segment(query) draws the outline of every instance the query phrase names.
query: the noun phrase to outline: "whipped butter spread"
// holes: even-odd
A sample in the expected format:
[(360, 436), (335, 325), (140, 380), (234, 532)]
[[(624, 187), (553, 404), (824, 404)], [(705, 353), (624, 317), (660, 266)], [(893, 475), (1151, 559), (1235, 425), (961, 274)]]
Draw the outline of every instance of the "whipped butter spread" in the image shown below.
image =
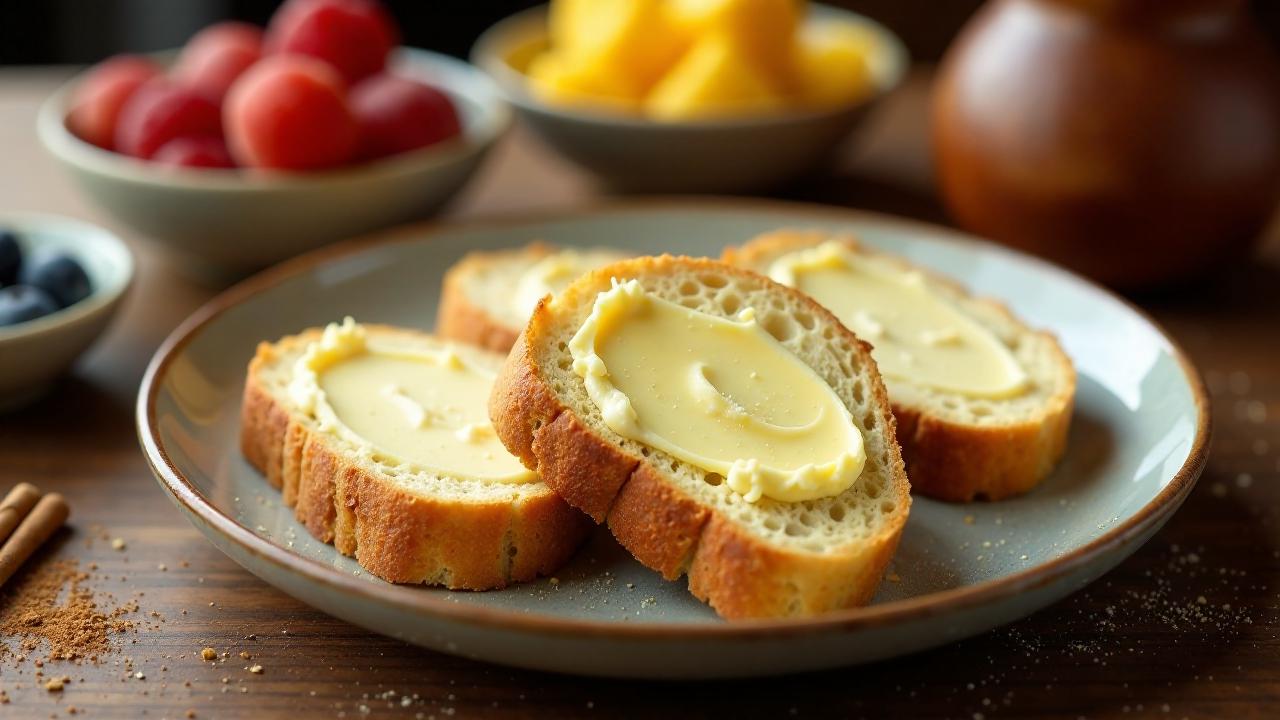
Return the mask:
[(956, 309), (927, 286), (921, 273), (859, 256), (840, 242), (828, 242), (781, 256), (767, 269), (771, 279), (798, 288), (826, 307), (859, 336), (873, 344), (872, 354), (885, 378), (906, 380), (931, 388), (982, 398), (1007, 398), (1026, 391), (1029, 379), (1008, 348), (991, 332)]
[(510, 483), (529, 482), (538, 479), (501, 445), (488, 420), (487, 401), (495, 375), (469, 362), (446, 345), (434, 350), (401, 347), (369, 336), (364, 328), (347, 317), (342, 324), (327, 325), (320, 339), (310, 344), (296, 363), (288, 392), (301, 411), (314, 415), (322, 430), (335, 432), (358, 448), (372, 448), (395, 464), (407, 465), (439, 474)]
[(621, 252), (605, 249), (562, 250), (543, 257), (523, 272), (517, 281), (512, 300), (513, 308), (519, 317), (526, 318), (531, 315), (541, 299), (548, 295), (557, 295), (579, 276), (625, 257)]
[(866, 461), (862, 435), (839, 396), (810, 368), (758, 324), (750, 307), (731, 320), (693, 310), (647, 293), (636, 280), (615, 282), (613, 288), (598, 295), (591, 313), (569, 343), (574, 372), (583, 378), (588, 393), (609, 427), (622, 436), (649, 445), (708, 472), (723, 475), (726, 485), (752, 503), (764, 497), (790, 502), (834, 496), (849, 488), (859, 476)]

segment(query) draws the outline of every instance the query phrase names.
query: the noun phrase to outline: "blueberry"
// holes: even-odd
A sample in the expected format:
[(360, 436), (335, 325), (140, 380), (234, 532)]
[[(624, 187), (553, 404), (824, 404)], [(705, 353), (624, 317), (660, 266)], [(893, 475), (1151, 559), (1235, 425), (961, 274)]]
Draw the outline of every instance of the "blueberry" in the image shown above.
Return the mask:
[(50, 295), (40, 288), (27, 285), (12, 285), (0, 289), (0, 327), (13, 325), (35, 319), (59, 310), (58, 304)]
[(61, 252), (42, 257), (38, 256), (23, 264), (20, 275), (20, 282), (42, 289), (58, 303), (59, 307), (65, 308), (87, 297), (91, 291), (90, 280), (81, 265), (70, 256)]
[(0, 287), (11, 285), (17, 282), (20, 267), (22, 263), (22, 251), (17, 239), (16, 234), (9, 230), (0, 229)]

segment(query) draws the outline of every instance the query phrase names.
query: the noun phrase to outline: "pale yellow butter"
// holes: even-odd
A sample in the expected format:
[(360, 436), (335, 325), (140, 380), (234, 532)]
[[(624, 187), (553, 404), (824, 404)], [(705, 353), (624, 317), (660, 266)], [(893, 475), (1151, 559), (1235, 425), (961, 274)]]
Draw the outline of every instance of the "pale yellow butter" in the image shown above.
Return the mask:
[(763, 497), (789, 502), (839, 495), (856, 481), (866, 461), (862, 435), (839, 396), (815, 372), (758, 325), (750, 308), (731, 320), (690, 309), (648, 294), (634, 279), (599, 294), (591, 313), (569, 343), (574, 372), (583, 378), (589, 396), (601, 411), (605, 423), (618, 434), (658, 449), (710, 473), (722, 475), (727, 485), (751, 503)]
[(1009, 349), (996, 336), (933, 292), (918, 271), (903, 270), (886, 262), (875, 262), (852, 252), (840, 242), (829, 242), (784, 255), (773, 262), (767, 272), (772, 279), (805, 292), (834, 313), (847, 326), (874, 346), (872, 354), (885, 378), (905, 380), (927, 387), (974, 397), (1003, 398), (1019, 395), (1028, 388), (1028, 377)]
[(625, 257), (622, 253), (613, 250), (596, 248), (584, 250), (562, 250), (544, 257), (524, 271), (517, 281), (512, 299), (517, 316), (525, 318), (531, 315), (541, 299), (548, 295), (557, 295), (579, 276)]
[(537, 475), (526, 468), (499, 443), (488, 420), (487, 401), (495, 375), (469, 362), (446, 346), (434, 351), (414, 350), (380, 343), (349, 317), (340, 325), (331, 323), (296, 363), (289, 389), (291, 398), (301, 411), (314, 415), (322, 430), (335, 432), (363, 451), (377, 454), (394, 464), (402, 464), (439, 474), (498, 482), (515, 483), (536, 481)]

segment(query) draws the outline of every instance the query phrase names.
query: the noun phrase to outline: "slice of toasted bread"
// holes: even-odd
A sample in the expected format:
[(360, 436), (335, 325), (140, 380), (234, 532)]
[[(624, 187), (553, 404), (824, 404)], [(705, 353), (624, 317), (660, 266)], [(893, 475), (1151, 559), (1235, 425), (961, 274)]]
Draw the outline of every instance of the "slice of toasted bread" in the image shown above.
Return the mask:
[[(283, 495), (284, 504), (295, 508), (296, 518), (318, 539), (330, 543), (377, 576), (391, 582), (436, 584), (455, 589), (490, 590), (554, 571), (572, 555), (590, 529), (590, 523), (539, 481), (507, 484), (438, 474), (415, 467), (395, 465), (319, 424), (312, 413), (301, 411), (288, 392), (296, 362), (322, 331), (313, 329), (272, 343), (262, 342), (249, 366), (242, 409), (241, 444), (244, 455)], [(366, 324), (369, 337), (410, 350), (453, 349), (468, 362), (497, 371), (502, 357), (482, 350), (445, 343), (422, 332)]]
[(948, 501), (997, 500), (1027, 492), (1048, 475), (1065, 451), (1077, 378), (1072, 364), (1051, 333), (1030, 329), (1003, 305), (991, 299), (973, 297), (956, 282), (918, 268), (901, 259), (868, 250), (848, 235), (835, 237), (823, 232), (784, 230), (760, 236), (741, 247), (724, 250), (723, 261), (763, 273), (782, 255), (836, 240), (852, 251), (902, 269), (919, 270), (934, 293), (995, 335), (1009, 349), (1031, 383), (1026, 393), (1003, 399), (974, 398), (887, 376), (885, 382), (897, 421), (898, 437), (913, 490), (924, 495)]
[[(727, 618), (803, 616), (869, 602), (897, 545), (910, 505), (909, 488), (894, 433), (894, 422), (880, 378), (866, 346), (830, 314), (807, 297), (753, 273), (709, 260), (665, 257), (626, 260), (585, 275), (554, 299), (541, 302), (499, 373), (490, 402), (490, 416), (502, 443), (568, 502), (609, 526), (615, 537), (643, 563), (671, 580), (687, 573), (691, 592)], [(704, 471), (652, 447), (625, 438), (610, 429), (573, 368), (567, 345), (612, 280), (636, 279), (645, 291), (712, 315), (733, 318), (745, 307), (755, 308), (759, 323), (837, 391), (864, 437), (867, 461), (855, 484), (835, 497), (784, 503), (766, 497), (753, 504)]]
[[(566, 250), (541, 242), (534, 242), (522, 247), (490, 251), (470, 252), (445, 273), (438, 309), (436, 331), (441, 337), (465, 342), (502, 353), (508, 352), (527, 322), (538, 297), (527, 298), (527, 289), (521, 288), (521, 278), (538, 263)], [(571, 251), (581, 253), (589, 260), (599, 258), (598, 266), (625, 257), (621, 251), (604, 248)]]

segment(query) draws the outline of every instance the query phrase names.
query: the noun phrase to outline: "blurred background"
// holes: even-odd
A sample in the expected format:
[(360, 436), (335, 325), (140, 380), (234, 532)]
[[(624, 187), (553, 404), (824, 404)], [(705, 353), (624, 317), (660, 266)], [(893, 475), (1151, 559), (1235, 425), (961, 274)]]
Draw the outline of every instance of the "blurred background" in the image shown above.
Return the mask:
[[(41, 0), (37, 2), (0, 2), (0, 64), (89, 63), (122, 51), (146, 51), (179, 46), (200, 28), (219, 19), (233, 18), (264, 24), (282, 0)], [(384, 0), (400, 22), (408, 45), (429, 48), (457, 56), (465, 56), (476, 36), (495, 21), (518, 10), (542, 3), (523, 0)], [(826, 3), (853, 9), (886, 24), (902, 37), (916, 61), (936, 63), (965, 21), (982, 5), (981, 0), (931, 0), (927, 2), (902, 2), (898, 0), (837, 0)], [(1274, 43), (1280, 44), (1280, 2), (1266, 0), (1252, 3), (1251, 10)]]
[[(805, 112), (780, 113), (776, 124), (738, 124), (709, 112), (711, 92), (742, 92), (723, 77), (699, 79), (702, 99), (659, 114), (648, 104), (644, 123), (628, 124), (609, 114), (609, 102), (640, 102), (601, 84), (604, 69), (543, 62), (536, 73), (529, 60), (544, 49), (517, 48), (520, 32), (493, 32), (477, 45), (476, 62), (515, 108), (522, 127), (607, 192), (754, 194), (865, 208), (955, 224), (973, 233), (1053, 260), (1116, 288), (1137, 291), (1202, 276), (1205, 268), (1231, 267), (1258, 247), (1275, 210), (1280, 166), (1280, 2), (1240, 0), (834, 0), (828, 3), (878, 21), (876, 42), (852, 36), (823, 41), (857, 55), (855, 65), (841, 64), (840, 55), (811, 55)], [(284, 0), (45, 0), (0, 3), (0, 67), (91, 64), (113, 55), (182, 47), (199, 29), (229, 18), (265, 26)], [(382, 0), (400, 28), (404, 44), (466, 59), (484, 30), (539, 2), (531, 0)], [(221, 218), (242, 217), (173, 184), (173, 197), (160, 203), (114, 187), (117, 178), (89, 176), (100, 203), (117, 211), (123, 198), (142, 210), (131, 229), (172, 243), (176, 234), (230, 234), (183, 219), (183, 231), (148, 226), (157, 208), (205, 209)], [(612, 74), (642, 85), (654, 43), (640, 41)], [(401, 213), (331, 233), (347, 236), (411, 219)], [(542, 181), (555, 177), (557, 164), (544, 154), (532, 164)], [(248, 270), (293, 254), (294, 248), (238, 263)], [(758, 52), (728, 61), (727, 69), (768, 64)], [(812, 87), (836, 91), (837, 101), (816, 102)], [(313, 246), (334, 239), (294, 227)], [(201, 238), (197, 255), (209, 260), (207, 248), (226, 245)], [(488, 81), (480, 77), (452, 90), (474, 91)], [(426, 63), (438, 69), (459, 63), (439, 56)], [(835, 12), (815, 5), (809, 18)], [(910, 55), (910, 68), (902, 61), (899, 40)], [(734, 112), (751, 114), (744, 97)], [(431, 211), (449, 197), (437, 192)]]

